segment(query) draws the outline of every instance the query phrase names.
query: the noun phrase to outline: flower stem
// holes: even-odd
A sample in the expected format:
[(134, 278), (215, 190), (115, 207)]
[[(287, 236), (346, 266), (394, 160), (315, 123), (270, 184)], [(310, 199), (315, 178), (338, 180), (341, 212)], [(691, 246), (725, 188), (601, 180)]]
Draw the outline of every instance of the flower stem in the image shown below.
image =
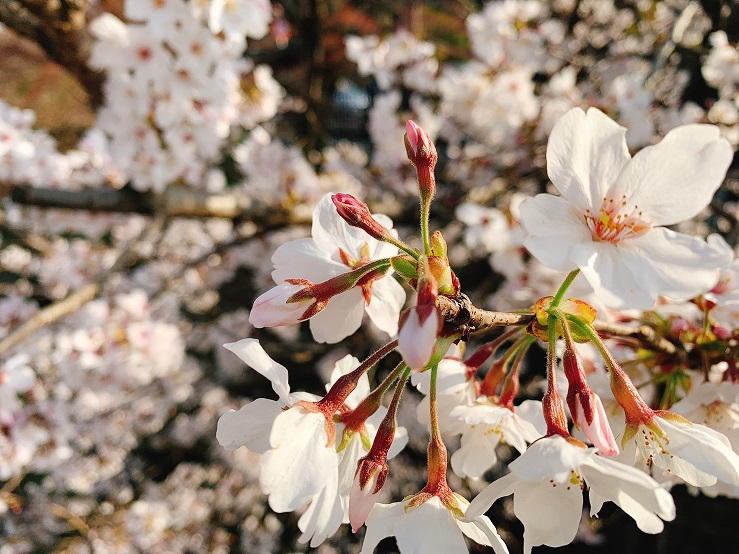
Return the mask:
[(430, 201), (432, 199), (421, 198), (421, 214), (420, 221), (421, 231), (424, 248), (424, 252), (426, 256), (430, 256), (432, 252), (429, 229)]
[(346, 399), (354, 390), (361, 376), (384, 357), (395, 349), (398, 344), (398, 340), (394, 339), (370, 355), (353, 371), (339, 378), (334, 384), (324, 398), (316, 403), (319, 408), (329, 420), (333, 420), (333, 415), (337, 412)]
[(569, 273), (556, 293), (550, 304), (550, 308), (554, 308), (557, 307), (563, 298), (566, 292), (574, 280), (580, 273), (580, 269), (576, 269)]

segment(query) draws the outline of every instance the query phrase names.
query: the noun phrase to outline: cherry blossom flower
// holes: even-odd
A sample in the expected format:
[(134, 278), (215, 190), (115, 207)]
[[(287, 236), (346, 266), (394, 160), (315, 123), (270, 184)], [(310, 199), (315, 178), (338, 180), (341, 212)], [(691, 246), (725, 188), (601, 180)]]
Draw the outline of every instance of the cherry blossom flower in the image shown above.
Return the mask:
[[(306, 279), (314, 283), (320, 283), (368, 262), (397, 255), (397, 247), (374, 239), (362, 230), (348, 225), (338, 214), (329, 193), (316, 204), (313, 215), (312, 238), (288, 242), (277, 249), (272, 258), (275, 267), (272, 276), (276, 283), (282, 283), (291, 279)], [(325, 308), (310, 319), (310, 327), (315, 339), (320, 342), (335, 343), (354, 333), (359, 327), (365, 311), (377, 327), (392, 336), (397, 333), (399, 313), (405, 299), (404, 288), (388, 273), (383, 276), (332, 297)], [(392, 220), (381, 214), (375, 214), (373, 218), (387, 229), (392, 229)], [(251, 316), (256, 317), (253, 310)]]
[[(367, 520), (367, 530), (360, 554), (372, 554), (379, 543), (384, 537), (395, 536), (401, 554), (421, 554), (431, 552), (443, 552), (447, 554), (468, 553), (463, 536), (468, 537), (480, 544), (492, 547), (497, 554), (507, 553), (508, 549), (500, 538), (491, 521), (484, 514), (464, 520), (447, 508), (437, 496), (433, 496), (418, 506), (410, 505), (412, 501), (404, 501), (391, 504), (376, 504)], [(462, 514), (469, 503), (459, 495), (455, 495)]]
[(457, 406), (449, 413), (449, 417), (464, 422), (465, 426), (462, 432), (461, 447), (451, 455), (451, 465), (455, 473), (461, 477), (479, 478), (498, 461), (496, 453), (498, 445), (502, 443), (510, 445), (521, 453), (526, 451), (527, 444), (533, 442), (544, 435), (546, 430), (542, 413), (541, 402), (530, 400), (525, 401), (513, 411), (506, 406), (495, 404), (481, 396), (471, 406)]
[(675, 516), (674, 502), (670, 494), (648, 475), (632, 467), (595, 454), (595, 449), (578, 446), (560, 436), (556, 435), (540, 439), (529, 446), (525, 453), (509, 465), (510, 473), (492, 483), (474, 499), (467, 511), (467, 519), (481, 516), (498, 498), (514, 494), (514, 512), (524, 525), (524, 552), (529, 554), (534, 546), (545, 545), (556, 547), (570, 543), (576, 536), (582, 514), (583, 498), (582, 491), (588, 488), (592, 515), (596, 515), (606, 501), (613, 501), (632, 517), (643, 532), (658, 533), (664, 528), (661, 520), (671, 521)]
[(694, 216), (707, 205), (723, 178), (733, 156), (729, 143), (720, 138), (718, 128), (705, 125), (687, 125), (671, 130), (659, 144), (644, 148), (631, 159), (624, 138), (625, 130), (596, 109), (583, 110), (576, 108), (567, 113), (552, 130), (547, 149), (547, 166), (549, 177), (564, 197), (541, 194), (521, 205), (521, 221), (529, 234), (523, 244), (542, 262), (557, 270), (567, 271), (579, 268), (606, 305), (615, 308), (650, 308), (659, 294), (678, 299), (688, 299), (711, 288), (716, 282), (718, 269), (731, 263), (731, 251), (714, 241), (704, 242), (697, 238), (674, 232), (664, 227)]
[[(245, 339), (224, 345), (251, 367), (269, 379), (280, 400), (257, 399), (238, 410), (224, 413), (219, 420), (216, 436), (220, 444), (229, 449), (245, 446), (250, 450), (263, 454), (260, 464), (260, 486), (269, 497), (270, 507), (278, 512), (292, 511), (304, 505), (309, 504), (297, 524), (303, 533), (300, 540), (316, 547), (336, 531), (341, 524), (348, 521), (349, 497), (358, 460), (366, 453), (360, 435), (356, 434), (341, 452), (337, 452), (334, 436), (341, 436), (343, 426), (339, 423), (329, 437), (326, 417), (322, 413), (309, 410), (306, 403), (318, 400), (313, 394), (290, 391), (287, 369), (270, 358), (256, 339)], [(327, 390), (341, 377), (357, 367), (360, 361), (351, 356), (346, 356), (335, 365)], [(365, 374), (345, 401), (347, 407), (352, 408), (369, 393), (369, 383)], [(407, 443), (407, 432), (402, 427), (397, 429), (388, 457), (394, 457)], [(386, 410), (383, 406), (365, 422), (368, 439), (373, 440), (377, 427)]]

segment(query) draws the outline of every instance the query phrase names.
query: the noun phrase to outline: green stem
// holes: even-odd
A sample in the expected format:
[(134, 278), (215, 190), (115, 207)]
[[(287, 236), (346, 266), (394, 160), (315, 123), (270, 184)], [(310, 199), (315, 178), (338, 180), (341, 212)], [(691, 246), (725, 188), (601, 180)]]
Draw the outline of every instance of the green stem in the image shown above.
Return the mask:
[(441, 441), (441, 436), (438, 424), (437, 399), (437, 386), (438, 364), (436, 364), (431, 367), (430, 382), (430, 394), (429, 396), (430, 412), (431, 439)]
[(398, 239), (385, 238), (384, 241), (389, 243), (395, 246), (412, 257), (417, 260), (420, 258), (420, 253), (403, 242)]
[(574, 280), (579, 274), (581, 270), (577, 269), (568, 274), (556, 293), (550, 305), (550, 309), (551, 308), (557, 307), (562, 300), (566, 292)]
[(430, 201), (430, 199), (426, 200), (422, 198), (421, 203), (421, 218), (420, 223), (425, 255), (429, 257), (432, 253), (429, 230)]

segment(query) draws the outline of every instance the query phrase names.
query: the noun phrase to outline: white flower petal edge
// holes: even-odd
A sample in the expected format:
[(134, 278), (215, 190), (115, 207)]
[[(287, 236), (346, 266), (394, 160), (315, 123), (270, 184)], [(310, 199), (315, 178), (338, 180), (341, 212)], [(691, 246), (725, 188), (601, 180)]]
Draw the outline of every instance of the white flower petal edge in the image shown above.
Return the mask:
[(508, 554), (507, 548), (498, 535), (489, 519), (483, 516), (463, 521), (457, 518), (443, 505), (438, 497), (433, 497), (417, 507), (406, 509), (407, 501), (386, 505), (377, 503), (367, 519), (367, 530), (362, 548), (361, 554), (372, 554), (375, 548), (384, 537), (395, 536), (401, 554), (427, 554), (431, 552), (442, 552), (446, 554), (464, 554), (468, 552), (464, 539), (464, 535), (487, 546), (491, 546), (497, 554)]
[(273, 390), (275, 391), (280, 399), (285, 405), (289, 404), (290, 387), (288, 381), (288, 370), (283, 366), (272, 359), (264, 350), (257, 339), (247, 338), (236, 342), (224, 344), (223, 346), (235, 354), (250, 367), (271, 381)]

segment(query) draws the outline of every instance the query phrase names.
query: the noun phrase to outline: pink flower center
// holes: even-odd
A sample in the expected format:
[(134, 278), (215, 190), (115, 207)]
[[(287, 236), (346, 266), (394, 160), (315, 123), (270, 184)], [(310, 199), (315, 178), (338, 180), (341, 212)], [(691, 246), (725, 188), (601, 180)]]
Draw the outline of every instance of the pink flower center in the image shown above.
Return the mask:
[(584, 217), (594, 240), (617, 243), (629, 237), (641, 235), (651, 227), (651, 223), (644, 217), (642, 212), (637, 205), (630, 206), (624, 194), (619, 201), (609, 197), (605, 197), (597, 214), (593, 214), (590, 209), (586, 210)]

